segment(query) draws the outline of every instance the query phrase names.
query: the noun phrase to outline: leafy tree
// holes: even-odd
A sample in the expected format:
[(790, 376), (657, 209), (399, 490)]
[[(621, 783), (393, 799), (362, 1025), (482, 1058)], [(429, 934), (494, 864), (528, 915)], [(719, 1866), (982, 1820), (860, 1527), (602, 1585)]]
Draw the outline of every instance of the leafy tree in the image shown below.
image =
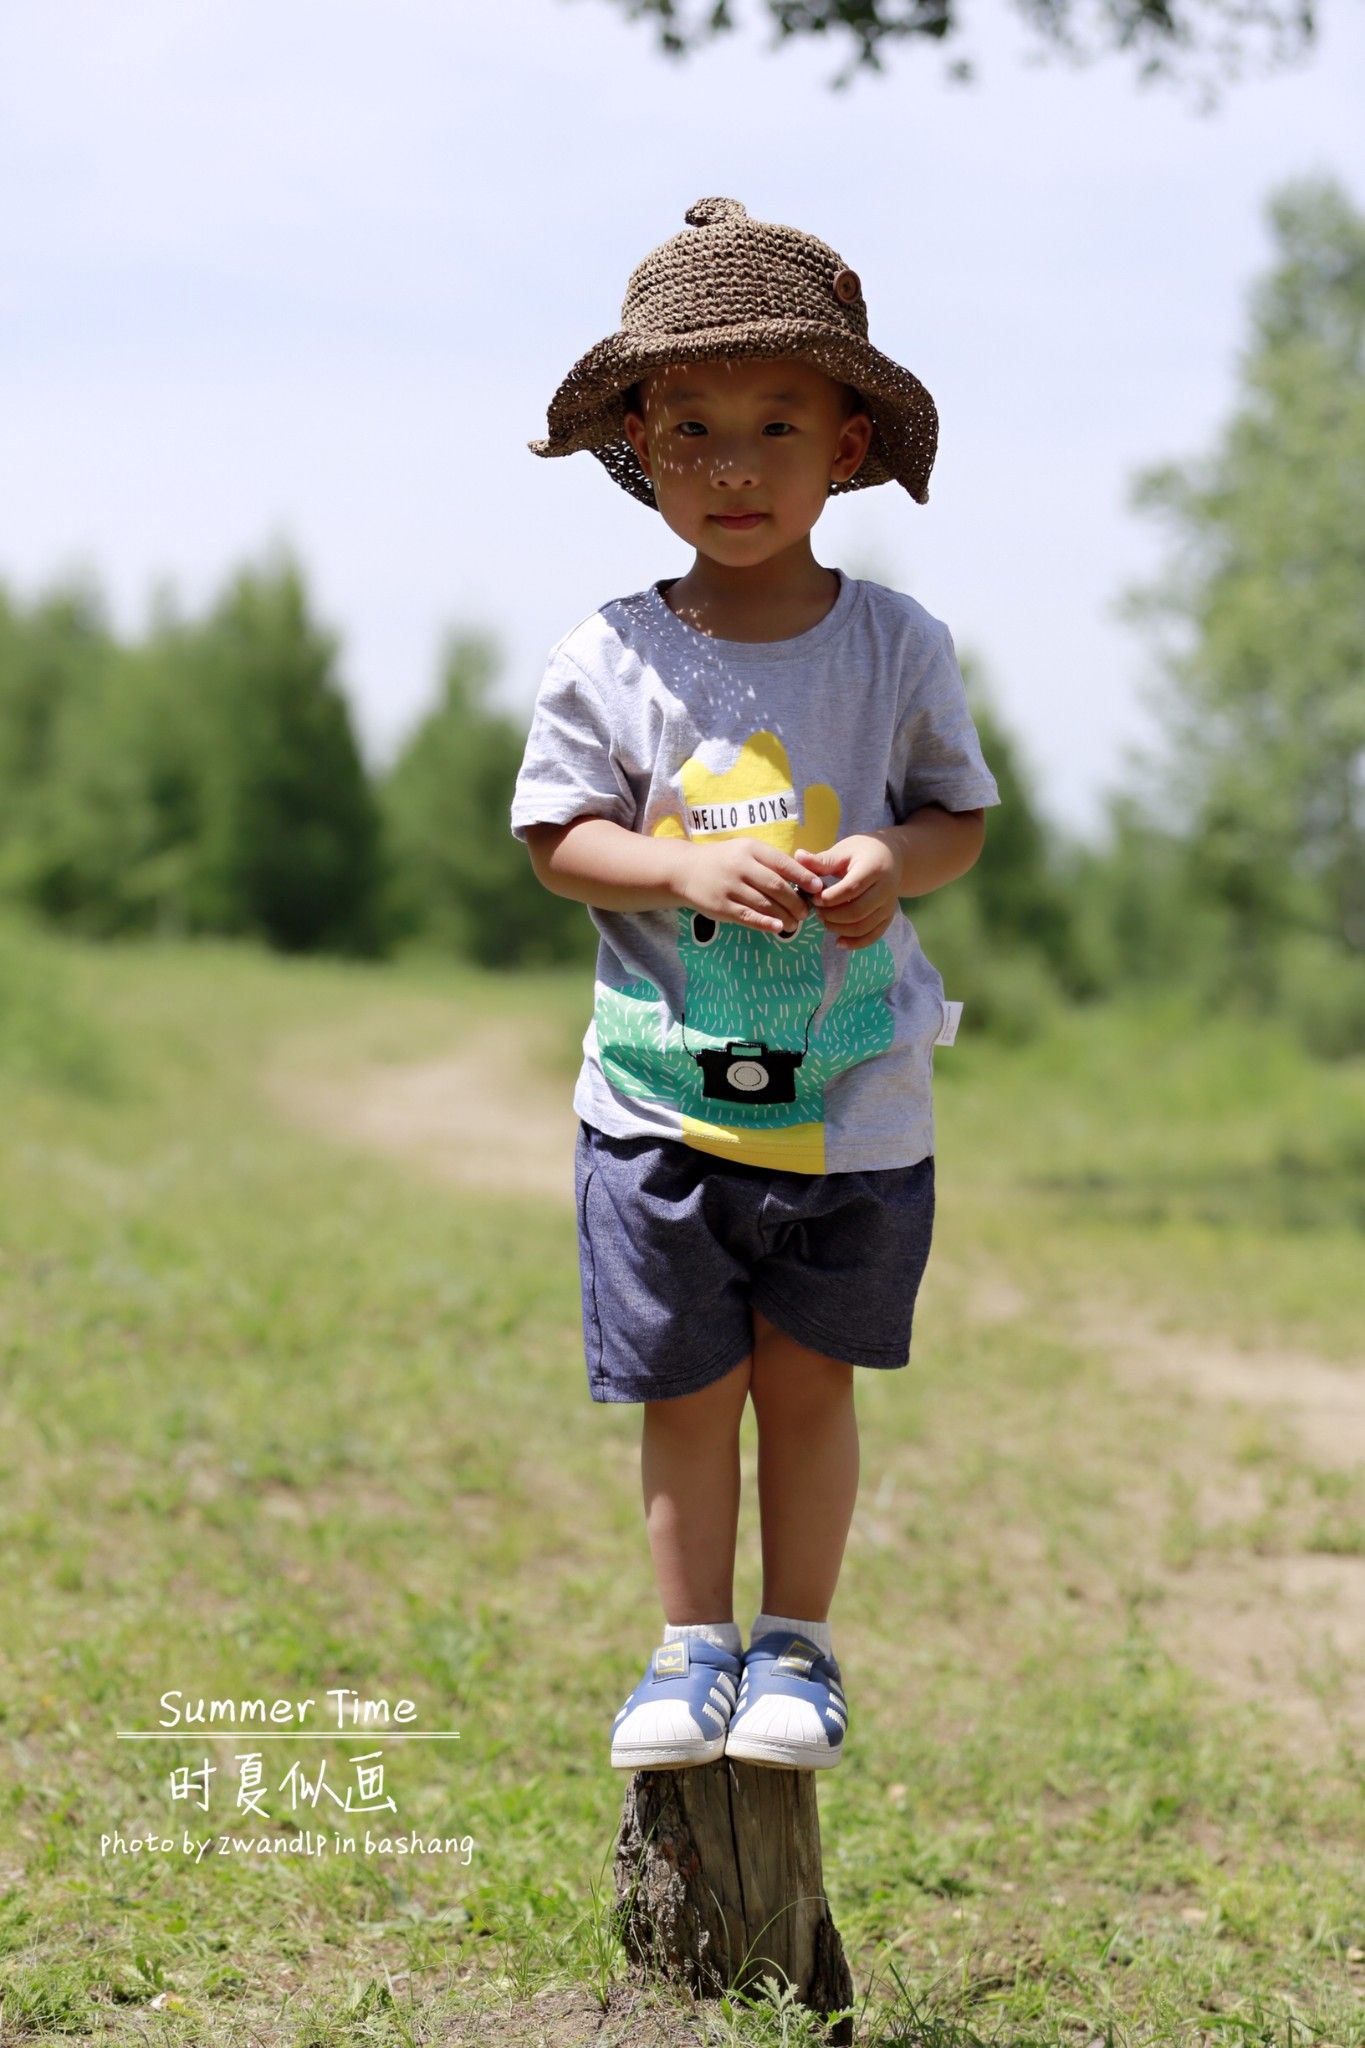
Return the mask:
[(337, 641), (312, 620), (300, 569), (286, 556), (261, 571), (241, 571), (202, 627), (186, 632), (168, 628), (158, 649), (164, 673), (182, 675), (191, 699), (182, 709), (180, 746), (172, 745), (160, 765), (162, 800), (196, 821), (198, 840), (187, 886), (187, 913), (194, 927), (254, 933), (283, 950), (330, 949), (364, 954), (380, 950), (381, 827), (336, 671)]
[(1109, 798), (1106, 836), (1099, 845), (1080, 844), (1067, 849), (1058, 869), (1069, 920), (1068, 984), (1073, 994), (1085, 997), (1144, 987), (1200, 984), (1207, 981), (1209, 964), (1227, 951), (1227, 913), (1198, 886), (1197, 859), (1183, 833), (1164, 829), (1131, 793), (1119, 792)]
[(7, 597), (0, 601), (0, 893), (46, 915), (94, 933), (116, 928), (125, 921), (118, 906), (136, 851), (141, 822), (134, 757), (120, 731), (129, 694), (126, 685), (128, 657), (109, 629), (100, 595), (89, 583), (78, 581), (50, 592), (25, 613)]
[(962, 664), (983, 753), (997, 783), (1002, 803), (986, 812), (987, 842), (980, 861), (956, 886), (976, 895), (983, 936), (1037, 951), (1064, 982), (1070, 979), (1070, 919), (1056, 869), (1057, 849), (1029, 788), (1015, 743), (978, 684), (975, 664), (965, 655)]
[(441, 700), (413, 732), (382, 785), (381, 798), (393, 862), (388, 913), (398, 932), (425, 935), (484, 966), (507, 967), (590, 957), (595, 940), (585, 908), (547, 892), (535, 878), (525, 848), (510, 835), (507, 817), (525, 740), (519, 723), (491, 708), (487, 700), (499, 658), (493, 643), (481, 635), (451, 635), (443, 652)]
[[(1239, 77), (1243, 60), (1263, 48), (1271, 67), (1288, 62), (1311, 44), (1316, 27), (1315, 0), (1017, 0), (1018, 8), (1043, 48), (1082, 64), (1113, 50), (1136, 56), (1140, 80), (1192, 80), (1205, 110), (1216, 102), (1219, 82)], [(944, 46), (961, 30), (964, 20), (963, 0), (756, 0), (754, 13), (774, 29), (770, 49), (800, 38), (829, 37), (853, 52), (847, 65), (828, 82), (843, 90), (861, 70), (883, 71), (885, 50), (898, 44), (927, 41)], [(659, 49), (675, 60), (736, 28), (738, 10), (733, 0), (611, 0), (630, 19), (651, 23)], [(970, 60), (957, 60), (948, 65), (948, 79), (962, 84), (975, 76)]]
[(42, 864), (39, 846), (43, 823), (44, 795), (53, 780), (66, 723), (91, 701), (118, 655), (98, 591), (88, 581), (78, 580), (52, 591), (26, 612), (7, 592), (0, 588), (0, 892), (22, 899), (31, 895)]
[(1154, 703), (1167, 728), (1168, 755), (1144, 768), (1152, 779), (1149, 801), (1188, 841), (1191, 883), (1223, 906), (1234, 930), (1232, 980), (1268, 1001), (1275, 989), (1277, 944), (1287, 933), (1315, 933), (1358, 962), (1365, 943), (1365, 661), (1365, 220), (1333, 181), (1311, 178), (1282, 188), (1267, 209), (1279, 249), (1274, 267), (1252, 297), (1252, 338), (1241, 363), (1241, 399), (1217, 446), (1202, 460), (1150, 467), (1133, 484), (1134, 504), (1169, 518), (1177, 544), (1159, 580), (1126, 593), (1123, 612), (1157, 634), (1162, 679)]
[(164, 610), (144, 645), (124, 648), (108, 632), (97, 598), (80, 588), (54, 593), (24, 614), (7, 599), (0, 603), (0, 892), (93, 937), (141, 929), (242, 933), (290, 950), (317, 947), (372, 953), (380, 945), (378, 817), (334, 674), (334, 642), (311, 623), (300, 572), (288, 562), (240, 574), (206, 621), (188, 624)]

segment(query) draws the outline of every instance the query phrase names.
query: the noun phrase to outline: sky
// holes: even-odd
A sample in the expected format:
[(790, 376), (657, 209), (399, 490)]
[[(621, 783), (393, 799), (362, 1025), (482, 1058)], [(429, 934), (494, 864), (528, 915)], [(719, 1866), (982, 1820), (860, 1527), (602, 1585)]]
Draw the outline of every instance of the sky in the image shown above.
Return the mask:
[[(1133, 750), (1160, 748), (1150, 697), (1155, 651), (1116, 611), (1123, 590), (1158, 573), (1174, 538), (1127, 503), (1138, 470), (1208, 451), (1236, 400), (1250, 289), (1273, 255), (1265, 201), (1288, 178), (1327, 174), (1365, 205), (1365, 9), (1328, 0), (1307, 59), (1226, 85), (1212, 114), (1186, 89), (1139, 84), (1132, 59), (1046, 60), (1006, 0), (966, 0), (968, 29), (947, 47), (912, 41), (841, 93), (829, 89), (841, 52), (818, 39), (775, 50), (754, 0), (737, 0), (738, 32), (678, 63), (609, 0), (234, 0), (49, 0), (0, 14), (0, 582), (27, 599), (73, 573), (96, 580), (120, 632), (142, 632), (159, 586), (192, 612), (212, 602), (235, 569), (284, 544), (303, 562), (319, 616), (341, 640), (339, 672), (368, 762), (381, 769), (436, 697), (446, 636), (476, 629), (499, 644), (498, 701), (525, 720), (552, 644), (606, 600), (687, 568), (691, 550), (586, 454), (547, 462), (528, 453), (552, 392), (580, 354), (617, 326), (628, 273), (702, 195), (724, 195), (823, 238), (862, 278), (873, 342), (924, 380), (941, 413), (939, 451), (926, 507), (892, 484), (833, 500), (812, 535), (817, 559), (906, 589), (951, 628), (1055, 826), (1097, 838), (1108, 793), (1132, 782)], [(958, 56), (978, 67), (966, 87), (946, 76)]]

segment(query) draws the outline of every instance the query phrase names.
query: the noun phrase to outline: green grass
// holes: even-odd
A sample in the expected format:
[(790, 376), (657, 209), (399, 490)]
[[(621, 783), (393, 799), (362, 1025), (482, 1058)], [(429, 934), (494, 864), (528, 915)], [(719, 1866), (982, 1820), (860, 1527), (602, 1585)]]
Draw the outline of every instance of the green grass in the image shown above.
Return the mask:
[[(507, 982), (413, 961), (393, 969), (274, 959), (228, 945), (98, 950), (11, 934), (0, 947), (0, 1951), (0, 2039), (301, 2043), (588, 2038), (588, 2013), (624, 1974), (607, 1907), (621, 1783), (604, 1762), (610, 1709), (634, 1681), (659, 1621), (638, 1504), (638, 1410), (593, 1407), (583, 1373), (571, 1207), (467, 1193), (283, 1122), (257, 1081), (274, 1047), (307, 1041), (319, 1059), (430, 1060), (477, 1020), (536, 1021), (568, 1090), (590, 995), (580, 975)], [(1365, 1903), (1360, 1886), (1365, 1745), (1327, 1670), (1314, 1676), (1330, 1736), (1291, 1741), (1276, 1696), (1241, 1701), (1172, 1650), (1169, 1623), (1201, 1571), (1365, 1554), (1365, 1473), (1322, 1466), (1272, 1426), (1131, 1384), (1073, 1324), (1079, 1304), (1182, 1332), (1351, 1360), (1362, 1320), (1365, 1112), (1363, 1063), (1311, 1066), (1272, 1028), (1161, 1007), (1076, 1011), (1044, 1040), (1010, 1050), (972, 1039), (970, 993), (957, 1046), (936, 1052), (939, 1223), (908, 1372), (859, 1380), (864, 1485), (834, 1617), (855, 1718), (849, 1756), (820, 1788), (827, 1888), (858, 1986), (860, 2043), (1365, 2043)], [(468, 1865), (455, 1857), (101, 1857), (101, 1833), (242, 1831), (231, 1745), (214, 1743), (209, 1816), (170, 1786), (207, 1746), (117, 1742), (115, 1728), (153, 1726), (161, 1694), (318, 1698), (332, 1685), (417, 1702), (419, 1726), (459, 1727), (459, 1743), (390, 1745), (383, 1754), (390, 1831), (474, 1838)], [(354, 1787), (347, 1745), (278, 1743), (267, 1750), (261, 1833), (338, 1826), (332, 1800), (296, 1812), (279, 1783), (291, 1764)], [(705, 2007), (690, 2022), (697, 2040), (782, 2043), (818, 2037), (780, 1998)], [(749, 1417), (738, 1614), (759, 1594)], [(683, 2038), (683, 2020), (663, 1998), (622, 2039)]]

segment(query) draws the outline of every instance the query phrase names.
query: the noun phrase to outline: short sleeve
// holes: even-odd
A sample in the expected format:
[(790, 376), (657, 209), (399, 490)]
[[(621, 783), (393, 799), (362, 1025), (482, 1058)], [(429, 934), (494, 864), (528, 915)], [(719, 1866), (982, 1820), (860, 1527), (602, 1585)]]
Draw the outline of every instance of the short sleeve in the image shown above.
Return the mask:
[(970, 711), (951, 633), (945, 625), (903, 700), (891, 752), (886, 795), (898, 822), (924, 804), (936, 803), (953, 812), (1000, 804), (997, 784), (984, 759)]
[(629, 781), (613, 749), (610, 721), (600, 693), (582, 669), (565, 653), (552, 652), (538, 694), (511, 805), (511, 832), (523, 842), (532, 823), (565, 823), (582, 814), (602, 816), (629, 828), (635, 823), (636, 803)]

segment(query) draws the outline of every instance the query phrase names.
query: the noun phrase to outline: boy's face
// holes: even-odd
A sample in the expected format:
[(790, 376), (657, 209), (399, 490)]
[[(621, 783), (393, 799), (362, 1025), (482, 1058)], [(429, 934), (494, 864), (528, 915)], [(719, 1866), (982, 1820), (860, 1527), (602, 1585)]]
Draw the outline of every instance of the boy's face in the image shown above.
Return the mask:
[(624, 430), (654, 488), (659, 510), (672, 530), (715, 561), (734, 567), (754, 566), (808, 536), (826, 505), (830, 480), (843, 481), (855, 473), (870, 444), (873, 425), (864, 411), (849, 412), (846, 388), (807, 363), (791, 358), (739, 358), (670, 365), (642, 382), (643, 413), (627, 411)]

